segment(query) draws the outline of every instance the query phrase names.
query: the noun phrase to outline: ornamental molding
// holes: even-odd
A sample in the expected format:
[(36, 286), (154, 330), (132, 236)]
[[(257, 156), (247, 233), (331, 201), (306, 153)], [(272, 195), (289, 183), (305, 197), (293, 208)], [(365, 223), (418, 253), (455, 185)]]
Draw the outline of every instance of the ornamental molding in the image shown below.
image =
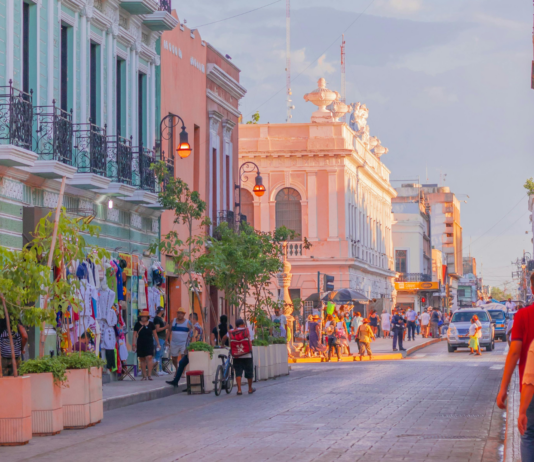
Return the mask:
[(0, 195), (23, 202), (24, 196), (24, 186), (22, 183), (13, 181), (6, 178), (2, 178), (4, 179), (0, 179)]
[(130, 216), (130, 223), (131, 227), (139, 229), (142, 229), (142, 220), (141, 216), (135, 213), (131, 213)]
[(207, 89), (207, 97), (220, 106), (224, 109), (226, 110), (236, 117), (240, 117), (241, 116), (241, 112), (231, 105), (210, 89)]
[(157, 219), (152, 219), (152, 233), (157, 234), (159, 233), (159, 220)]
[(220, 67), (213, 63), (207, 63), (207, 78), (226, 91), (238, 100), (244, 97), (247, 91), (243, 86), (229, 75)]
[(119, 210), (114, 208), (112, 209), (108, 209), (107, 212), (107, 220), (117, 223), (119, 222)]
[(208, 112), (209, 117), (210, 131), (211, 133), (212, 131), (216, 133), (218, 130), (219, 125), (223, 118), (223, 116), (220, 112), (213, 110), (212, 110)]
[(44, 207), (53, 208), (57, 208), (59, 198), (59, 194), (47, 191), (44, 191), (43, 198), (43, 203)]
[(231, 135), (233, 130), (236, 125), (236, 123), (228, 119), (224, 119), (222, 122), (223, 132), (223, 137), (224, 141), (229, 142), (230, 142), (231, 138)]

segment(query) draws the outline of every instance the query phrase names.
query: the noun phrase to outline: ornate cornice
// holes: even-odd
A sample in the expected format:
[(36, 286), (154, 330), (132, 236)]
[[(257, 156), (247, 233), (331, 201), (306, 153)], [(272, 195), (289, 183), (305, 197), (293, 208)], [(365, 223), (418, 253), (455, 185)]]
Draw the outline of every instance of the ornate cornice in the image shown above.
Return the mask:
[(247, 92), (247, 90), (234, 79), (218, 66), (212, 63), (207, 63), (207, 78), (212, 81), (235, 98), (239, 100), (244, 97)]
[(240, 111), (231, 105), (210, 89), (207, 89), (207, 97), (216, 103), (235, 116), (238, 117), (241, 115)]

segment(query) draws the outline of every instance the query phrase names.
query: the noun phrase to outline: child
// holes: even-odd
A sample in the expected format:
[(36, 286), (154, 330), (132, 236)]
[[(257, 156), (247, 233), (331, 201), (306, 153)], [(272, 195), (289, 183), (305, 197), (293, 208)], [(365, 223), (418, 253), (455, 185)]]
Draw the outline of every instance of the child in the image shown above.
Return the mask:
[(362, 324), (358, 328), (356, 334), (356, 338), (358, 339), (360, 360), (361, 361), (366, 350), (370, 360), (372, 359), (372, 352), (370, 346), (370, 342), (375, 339), (375, 337), (372, 329), (369, 325), (369, 319), (363, 319)]
[(476, 350), (477, 351), (476, 355), (481, 355), (481, 354), (478, 350), (478, 340), (477, 333), (478, 327), (474, 318), (471, 319), (471, 324), (469, 328), (469, 335), (470, 339), (469, 343), (469, 347), (471, 351), (470, 355), (474, 355)]
[(338, 362), (341, 361), (340, 356), (340, 345), (336, 333), (335, 325), (333, 323), (326, 328), (326, 332), (328, 344), (328, 361), (332, 360), (331, 359), (332, 350), (335, 348), (336, 353), (338, 360)]

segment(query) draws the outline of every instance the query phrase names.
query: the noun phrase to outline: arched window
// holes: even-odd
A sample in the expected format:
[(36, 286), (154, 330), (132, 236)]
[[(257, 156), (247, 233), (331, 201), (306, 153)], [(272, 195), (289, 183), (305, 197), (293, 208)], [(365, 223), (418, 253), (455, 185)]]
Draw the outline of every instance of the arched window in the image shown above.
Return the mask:
[(246, 216), (246, 220), (248, 224), (254, 227), (254, 200), (252, 195), (247, 189), (241, 188), (241, 214)]
[(299, 240), (302, 236), (302, 221), (301, 196), (299, 192), (292, 188), (284, 188), (278, 192), (275, 199), (276, 205), (275, 204), (276, 216), (276, 228), (283, 226), (294, 231), (300, 235)]

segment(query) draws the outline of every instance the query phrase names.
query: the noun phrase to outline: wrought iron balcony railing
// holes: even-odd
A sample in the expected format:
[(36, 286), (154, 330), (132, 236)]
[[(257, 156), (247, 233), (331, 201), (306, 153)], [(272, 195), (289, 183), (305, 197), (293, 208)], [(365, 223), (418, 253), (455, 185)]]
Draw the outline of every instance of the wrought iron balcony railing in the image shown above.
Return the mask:
[(33, 113), (32, 98), (32, 90), (29, 94), (16, 89), (12, 85), (12, 80), (9, 80), (9, 86), (0, 86), (0, 143), (15, 145), (30, 150), (32, 149), (32, 117)]
[(217, 221), (217, 225), (220, 225), (222, 223), (227, 223), (229, 228), (236, 230), (237, 228), (237, 224), (234, 211), (228, 210), (218, 211)]
[(54, 99), (51, 106), (37, 106), (33, 108), (33, 119), (36, 126), (33, 149), (39, 156), (41, 160), (55, 160), (69, 165), (73, 165), (73, 134), (72, 109), (69, 113), (55, 106), (55, 101)]
[(159, 0), (159, 11), (165, 11), (169, 13), (170, 15), (171, 11), (171, 0)]
[(143, 145), (133, 148), (133, 169), (134, 185), (144, 190), (155, 192), (156, 180), (154, 172), (150, 168), (156, 161), (155, 152), (146, 148)]
[(102, 128), (89, 122), (82, 124), (75, 124), (74, 128), (75, 146), (75, 161), (74, 165), (78, 168), (78, 173), (91, 173), (103, 176), (108, 176), (107, 162), (108, 158), (107, 146), (106, 125)]
[(129, 185), (133, 185), (132, 176), (132, 162), (133, 158), (131, 136), (129, 140), (119, 135), (112, 135), (107, 137), (107, 153), (108, 151), (107, 165), (108, 177), (112, 179), (112, 181), (123, 184)]
[(397, 278), (397, 282), (431, 282), (432, 278), (433, 277), (429, 274), (419, 273), (401, 273)]

